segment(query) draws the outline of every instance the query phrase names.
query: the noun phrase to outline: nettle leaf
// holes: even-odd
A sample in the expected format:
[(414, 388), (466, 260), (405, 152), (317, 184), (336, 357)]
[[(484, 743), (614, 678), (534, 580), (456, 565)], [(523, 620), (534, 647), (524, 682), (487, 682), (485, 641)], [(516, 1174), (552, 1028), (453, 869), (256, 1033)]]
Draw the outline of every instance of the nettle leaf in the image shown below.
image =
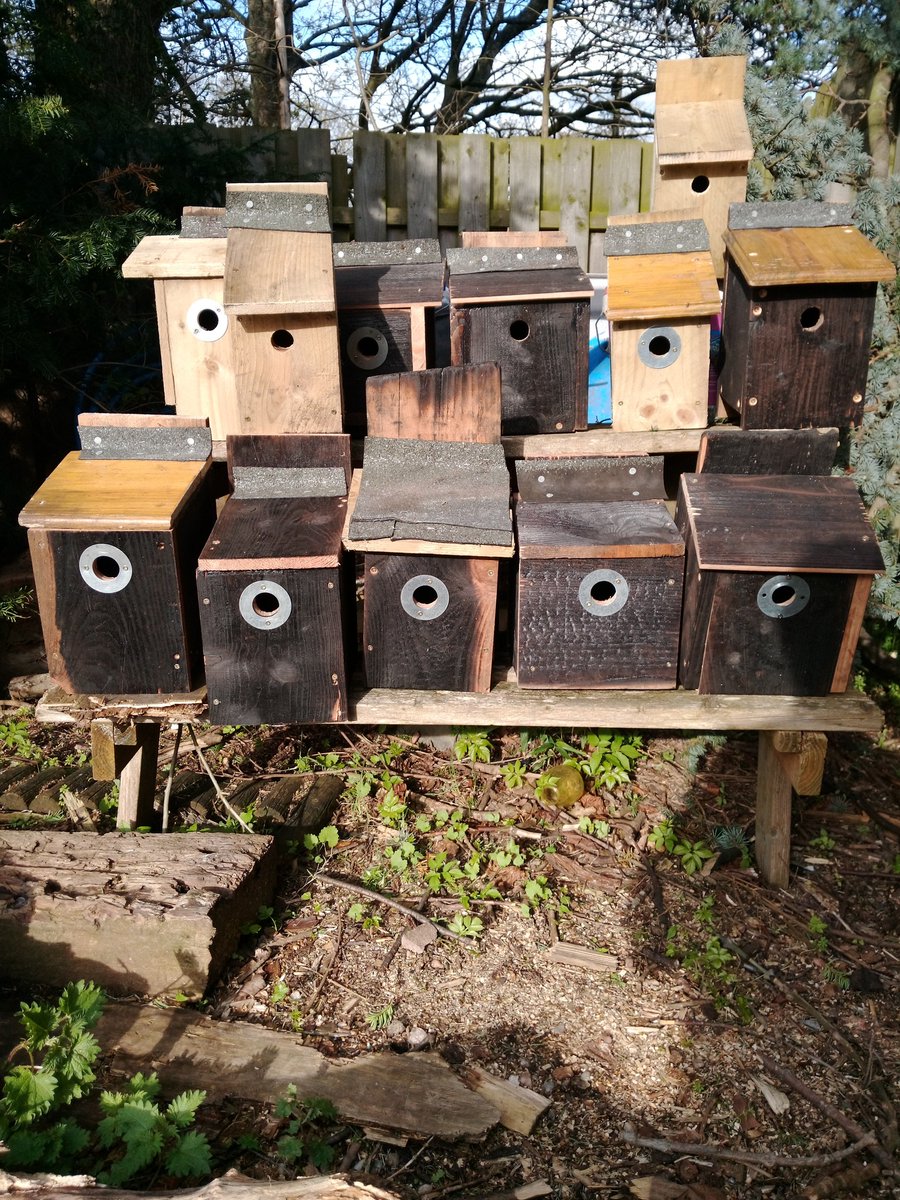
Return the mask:
[(278, 1150), (282, 1157), (291, 1162), (295, 1161), (305, 1155), (305, 1144), (302, 1139), (292, 1135), (286, 1135), (278, 1139), (277, 1145)]
[(27, 1168), (42, 1164), (53, 1165), (56, 1157), (50, 1146), (50, 1139), (47, 1134), (30, 1130), (22, 1129), (10, 1134), (5, 1140), (8, 1153), (3, 1158), (4, 1165), (16, 1168)]
[(116, 1125), (118, 1136), (129, 1144), (151, 1140), (160, 1123), (160, 1114), (156, 1106), (148, 1101), (133, 1098), (126, 1100), (114, 1119)]
[(160, 1084), (157, 1073), (153, 1071), (148, 1077), (139, 1072), (132, 1076), (128, 1083), (128, 1094), (136, 1098), (146, 1100), (154, 1100), (160, 1092)]
[(206, 1097), (205, 1091), (199, 1090), (192, 1090), (183, 1092), (172, 1100), (166, 1110), (166, 1116), (179, 1128), (187, 1128), (194, 1119), (198, 1108), (202, 1104)]
[(202, 1176), (208, 1174), (211, 1168), (211, 1154), (206, 1135), (193, 1129), (184, 1135), (166, 1158), (166, 1167), (171, 1174), (182, 1177), (187, 1176)]
[(25, 1003), (20, 1004), (19, 1018), (25, 1029), (29, 1041), (33, 1049), (38, 1050), (42, 1049), (48, 1039), (55, 1032), (58, 1016), (55, 1007), (36, 1002), (31, 1004)]
[(155, 1159), (162, 1148), (162, 1132), (156, 1131), (155, 1135), (151, 1135), (140, 1141), (129, 1143), (127, 1151), (123, 1157), (111, 1165), (109, 1169), (97, 1174), (98, 1182), (117, 1186), (126, 1182)]
[(105, 993), (99, 987), (91, 983), (80, 982), (68, 984), (61, 994), (58, 1004), (59, 1011), (75, 1020), (80, 1020), (86, 1028), (91, 1028), (99, 1019), (106, 1001)]
[(25, 1066), (16, 1066), (8, 1073), (4, 1081), (3, 1094), (9, 1114), (19, 1123), (28, 1123), (49, 1110), (55, 1096), (57, 1087), (57, 1077), (51, 1073)]

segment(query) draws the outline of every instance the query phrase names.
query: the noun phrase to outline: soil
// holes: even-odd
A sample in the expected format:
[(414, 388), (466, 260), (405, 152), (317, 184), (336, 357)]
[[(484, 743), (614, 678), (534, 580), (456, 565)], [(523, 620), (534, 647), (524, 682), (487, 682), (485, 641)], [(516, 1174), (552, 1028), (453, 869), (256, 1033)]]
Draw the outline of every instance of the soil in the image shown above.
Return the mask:
[[(283, 855), (278, 896), (201, 1008), (209, 1014), (292, 1031), (330, 1057), (388, 1048), (400, 1054), (436, 1049), (462, 1077), (474, 1065), (550, 1101), (528, 1136), (498, 1126), (479, 1142), (391, 1141), (389, 1107), (383, 1135), (311, 1117), (300, 1134), (319, 1167), (378, 1184), (405, 1199), (513, 1194), (563, 1197), (748, 1198), (900, 1195), (896, 1109), (900, 1053), (898, 884), (900, 880), (900, 737), (891, 708), (880, 736), (832, 736), (821, 796), (794, 802), (791, 888), (780, 892), (761, 883), (752, 861), (757, 738), (646, 736), (622, 781), (587, 776), (587, 755), (576, 732), (566, 739), (574, 755), (538, 731), (492, 730), (486, 738), (426, 740), (420, 733), (285, 726), (230, 730), (204, 754), (230, 796), (253, 780), (262, 789), (242, 814), (260, 831), (267, 788), (300, 769), (297, 805), (320, 774), (339, 774), (345, 784), (321, 841), (292, 827), (292, 809), (277, 828)], [(306, 1155), (288, 1164), (276, 1149), (285, 1120), (234, 1103), (203, 1113), (219, 1172), (233, 1166), (252, 1176), (286, 1179), (311, 1170)], [(30, 754), (74, 765), (87, 748), (84, 727), (44, 727), (8, 702), (0, 721), (18, 720), (26, 732), (3, 758)], [(564, 811), (536, 798), (538, 775), (570, 755), (586, 772), (587, 791), (575, 806)], [(439, 937), (423, 948), (397, 944), (415, 921), (378, 901), (379, 889), (468, 938)], [(471, 878), (429, 892), (426, 864), (465, 867), (477, 855)], [(199, 817), (175, 792), (171, 807), (183, 828)], [(557, 962), (561, 942), (581, 948), (585, 966)], [(843, 1158), (840, 1151), (866, 1136), (872, 1143)], [(226, 822), (229, 813), (212, 806), (206, 823)], [(370, 899), (344, 887), (345, 881), (370, 888)], [(5, 824), (41, 818), (0, 813)], [(408, 868), (395, 856), (406, 838)]]

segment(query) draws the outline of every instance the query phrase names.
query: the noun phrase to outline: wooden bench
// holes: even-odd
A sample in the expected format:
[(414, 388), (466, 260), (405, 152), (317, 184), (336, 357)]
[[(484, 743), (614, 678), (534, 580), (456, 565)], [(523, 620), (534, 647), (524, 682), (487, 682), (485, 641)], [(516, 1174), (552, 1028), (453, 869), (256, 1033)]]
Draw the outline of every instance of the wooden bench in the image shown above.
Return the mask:
[[(436, 726), (642, 730), (759, 731), (756, 819), (756, 859), (762, 877), (773, 886), (786, 887), (789, 882), (791, 795), (817, 795), (821, 787), (828, 732), (872, 733), (882, 728), (882, 713), (870, 698), (854, 691), (823, 697), (701, 695), (691, 691), (604, 691), (526, 690), (505, 679), (486, 693), (434, 692), (375, 689), (350, 691), (348, 725), (384, 725), (420, 729)], [(122, 829), (152, 825), (160, 725), (208, 720), (205, 690), (183, 695), (143, 696), (74, 696), (52, 687), (35, 708), (36, 719), (50, 723), (91, 722), (94, 778), (120, 780), (118, 822)]]

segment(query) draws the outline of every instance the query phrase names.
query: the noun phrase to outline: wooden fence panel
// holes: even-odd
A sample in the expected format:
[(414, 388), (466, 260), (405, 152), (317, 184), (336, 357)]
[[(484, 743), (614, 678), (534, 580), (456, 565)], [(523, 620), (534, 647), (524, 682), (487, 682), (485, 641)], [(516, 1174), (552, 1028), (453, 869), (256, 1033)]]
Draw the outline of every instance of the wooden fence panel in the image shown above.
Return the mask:
[(359, 241), (381, 241), (387, 239), (386, 139), (382, 136), (359, 131), (353, 135), (353, 237)]
[(438, 218), (439, 198), (438, 181), (439, 177), (438, 138), (430, 134), (423, 134), (408, 139), (406, 163), (407, 167), (407, 231), (410, 238), (437, 238), (439, 225)]
[(560, 230), (566, 234), (567, 242), (577, 248), (580, 262), (587, 268), (589, 258), (590, 221), (592, 202), (592, 171), (593, 145), (590, 140), (578, 138), (558, 139), (562, 150), (560, 166)]
[(509, 229), (521, 231), (540, 228), (541, 200), (541, 173), (542, 145), (539, 139), (525, 138), (509, 139)]
[(459, 205), (458, 228), (479, 230), (490, 228), (491, 190), (492, 175), (491, 168), (491, 147), (492, 139), (484, 135), (459, 135)]

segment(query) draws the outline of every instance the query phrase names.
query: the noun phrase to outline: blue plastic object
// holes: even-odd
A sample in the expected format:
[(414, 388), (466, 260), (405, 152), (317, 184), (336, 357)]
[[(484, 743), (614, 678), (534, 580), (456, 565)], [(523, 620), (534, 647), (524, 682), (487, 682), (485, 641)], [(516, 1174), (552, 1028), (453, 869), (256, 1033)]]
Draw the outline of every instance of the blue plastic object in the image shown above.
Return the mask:
[(609, 339), (592, 336), (589, 341), (588, 412), (588, 425), (611, 425), (612, 419), (610, 372)]

